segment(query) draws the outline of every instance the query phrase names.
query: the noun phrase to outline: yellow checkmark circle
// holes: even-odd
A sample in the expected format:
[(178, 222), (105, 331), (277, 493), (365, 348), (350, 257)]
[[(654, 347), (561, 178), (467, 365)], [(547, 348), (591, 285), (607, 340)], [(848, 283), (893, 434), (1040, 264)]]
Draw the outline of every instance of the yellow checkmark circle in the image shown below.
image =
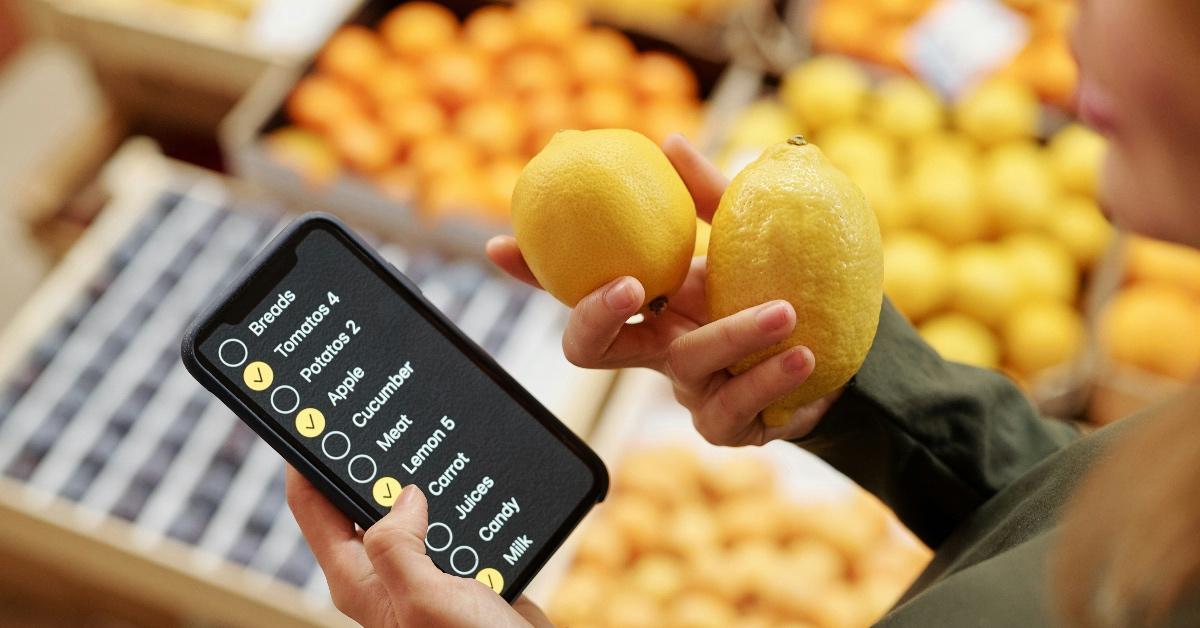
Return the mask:
[(247, 365), (243, 374), (245, 383), (247, 387), (256, 392), (265, 390), (271, 386), (273, 382), (273, 370), (267, 363), (260, 361), (255, 361)]
[(504, 579), (498, 570), (489, 567), (480, 570), (475, 576), (475, 579), (491, 588), (496, 594), (501, 594), (504, 584)]
[(402, 489), (401, 484), (394, 478), (389, 476), (385, 476), (377, 479), (373, 486), (373, 496), (376, 502), (387, 508), (391, 508), (400, 494)]
[(325, 418), (322, 412), (314, 408), (305, 408), (296, 415), (295, 426), (298, 432), (304, 437), (311, 438), (318, 436), (324, 431), (326, 423)]

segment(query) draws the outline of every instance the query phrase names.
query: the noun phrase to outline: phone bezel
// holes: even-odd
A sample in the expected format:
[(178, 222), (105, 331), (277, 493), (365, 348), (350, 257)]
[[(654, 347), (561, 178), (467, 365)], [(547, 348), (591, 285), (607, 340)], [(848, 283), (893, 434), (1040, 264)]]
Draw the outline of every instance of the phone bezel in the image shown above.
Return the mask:
[[(184, 332), (181, 349), (183, 363), (194, 378), (219, 399), (312, 483), (344, 513), (363, 529), (369, 528), (378, 518), (365, 498), (360, 497), (334, 473), (324, 471), (327, 467), (300, 445), (297, 439), (264, 413), (260, 413), (247, 392), (220, 379), (217, 367), (198, 351), (199, 343), (208, 337), (219, 323), (227, 321), (227, 310), (259, 304), (278, 283), (273, 281), (255, 281), (260, 276), (282, 277), (295, 263), (295, 246), (313, 230), (321, 229), (333, 235), (493, 381), (585, 464), (592, 474), (591, 487), (572, 510), (567, 520), (537, 552), (502, 595), (509, 602), (515, 599), (593, 506), (605, 498), (609, 481), (607, 469), (597, 455), (485, 352), (424, 298), (410, 281), (335, 217), (322, 213), (310, 213), (298, 218), (275, 237), (246, 266), (233, 281), (205, 306)], [(279, 268), (280, 262), (289, 264), (286, 268)]]

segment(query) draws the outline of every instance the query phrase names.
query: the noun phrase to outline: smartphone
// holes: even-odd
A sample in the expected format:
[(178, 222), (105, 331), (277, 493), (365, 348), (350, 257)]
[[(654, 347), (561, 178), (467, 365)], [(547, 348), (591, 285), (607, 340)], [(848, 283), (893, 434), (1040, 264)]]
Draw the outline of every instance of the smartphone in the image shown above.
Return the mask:
[(419, 486), (429, 500), (426, 552), (443, 572), (480, 580), (511, 603), (581, 519), (606, 494), (609, 476), (598, 456), (421, 295), (416, 286), (334, 217), (311, 213), (298, 219), (277, 236), (188, 328), (182, 342), (182, 359), (189, 372), (364, 530), (385, 515), (406, 486)]

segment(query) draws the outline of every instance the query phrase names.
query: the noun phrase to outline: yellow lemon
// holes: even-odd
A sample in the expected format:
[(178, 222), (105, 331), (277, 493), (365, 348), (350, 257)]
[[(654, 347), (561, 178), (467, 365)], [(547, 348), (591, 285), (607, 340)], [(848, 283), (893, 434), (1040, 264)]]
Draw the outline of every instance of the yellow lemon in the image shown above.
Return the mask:
[(1116, 360), (1181, 380), (1188, 380), (1200, 370), (1200, 336), (1195, 331), (1200, 328), (1200, 307), (1192, 294), (1173, 284), (1158, 282), (1148, 282), (1135, 285), (1124, 290), (1112, 299), (1101, 316), (1100, 331), (1101, 343), (1108, 355)]
[(940, 159), (923, 161), (914, 164), (904, 192), (906, 201), (917, 225), (948, 244), (955, 245), (982, 239), (990, 230), (989, 216), (982, 206), (979, 191), (978, 175), (973, 162), (966, 158), (948, 153)]
[(1097, 191), (1097, 184), (1107, 147), (1105, 139), (1094, 131), (1079, 124), (1071, 124), (1054, 135), (1049, 144), (1049, 160), (1060, 183), (1068, 191), (1095, 198)]
[(573, 307), (581, 298), (614, 279), (627, 274), (637, 278), (645, 288), (649, 310), (658, 312), (682, 283), (688, 271), (696, 233), (696, 209), (688, 190), (660, 148), (641, 134), (623, 128), (585, 131), (560, 131), (525, 167), (514, 188), (511, 211), (514, 233), (533, 274), (550, 294)]
[(1046, 225), (1047, 231), (1066, 246), (1080, 268), (1086, 268), (1094, 265), (1110, 244), (1116, 231), (1103, 215), (1095, 201), (1087, 197), (1076, 195), (1069, 195), (1062, 198), (1054, 204), (1054, 209)]
[(732, 180), (715, 214), (709, 248), (706, 292), (710, 317), (717, 319), (774, 299), (787, 299), (795, 309), (799, 323), (789, 338), (734, 365), (733, 372), (740, 373), (787, 348), (802, 345), (811, 349), (816, 359), (815, 370), (805, 383), (765, 409), (762, 418), (769, 425), (783, 425), (797, 408), (816, 400), (843, 385), (860, 367), (874, 339), (882, 300), (883, 263), (879, 227), (866, 199), (846, 175), (832, 166), (818, 148), (797, 137), (771, 147)]
[(788, 71), (783, 78), (779, 92), (782, 101), (809, 129), (815, 131), (837, 123), (854, 121), (861, 116), (870, 86), (869, 78), (864, 69), (849, 59), (835, 56), (824, 56), (809, 60)]
[(898, 178), (886, 173), (873, 174), (869, 173), (854, 174), (848, 173), (852, 180), (861, 188), (876, 216), (882, 233), (886, 234), (912, 226), (915, 220), (909, 204), (903, 194)]
[(861, 124), (840, 124), (826, 129), (819, 134), (817, 141), (823, 153), (834, 166), (854, 178), (860, 174), (880, 174), (893, 175), (897, 169), (898, 160), (896, 146), (889, 137), (874, 129)]
[(936, 132), (911, 139), (908, 146), (907, 157), (912, 167), (917, 167), (927, 161), (937, 161), (944, 158), (963, 163), (975, 164), (979, 156), (979, 148), (966, 136), (959, 133), (949, 132)]
[(1046, 299), (1068, 304), (1073, 303), (1077, 296), (1080, 280), (1073, 257), (1064, 245), (1048, 236), (1032, 233), (1021, 233), (1006, 238), (1001, 242), (1009, 257), (1010, 266), (1017, 275), (1025, 294), (1025, 298), (1037, 300)]
[(1007, 362), (1023, 375), (1029, 376), (1050, 367), (1065, 363), (1076, 357), (1084, 346), (1085, 334), (1082, 317), (1074, 308), (1061, 302), (1049, 301), (1034, 301), (1019, 307), (1006, 321), (1003, 332), (1004, 348)]
[(763, 99), (752, 104), (739, 114), (736, 120), (731, 124), (725, 139), (726, 144), (731, 146), (764, 148), (777, 142), (779, 137), (785, 137), (806, 131), (798, 119), (785, 107), (777, 101)]
[(944, 126), (945, 111), (939, 96), (920, 82), (908, 77), (895, 77), (882, 83), (875, 92), (868, 111), (868, 117), (875, 127), (901, 141), (906, 141), (936, 132)]
[(947, 301), (950, 291), (950, 279), (946, 248), (935, 238), (919, 232), (905, 231), (890, 235), (884, 243), (884, 290), (899, 310), (911, 320), (918, 321), (942, 307)]
[(981, 243), (962, 246), (953, 252), (950, 259), (952, 291), (951, 303), (953, 308), (997, 329), (1004, 319), (1021, 301), (1024, 292), (1020, 278), (1012, 269), (1005, 251), (998, 245)]
[(1130, 240), (1127, 252), (1127, 266), (1130, 277), (1140, 280), (1165, 281), (1189, 289), (1196, 295), (1200, 295), (1200, 251), (1182, 245), (1139, 237)]
[(985, 325), (966, 315), (954, 313), (947, 313), (931, 319), (920, 326), (917, 333), (946, 360), (986, 368), (997, 368), (999, 363), (999, 344), (992, 332)]
[(1044, 157), (1033, 142), (1020, 141), (1003, 145), (992, 150), (983, 160), (981, 175), (982, 197), (991, 217), (992, 223), (1004, 233), (1040, 228), (1047, 222), (1053, 210), (1052, 204), (1058, 190)]
[(977, 86), (965, 95), (954, 107), (954, 117), (957, 127), (984, 146), (992, 146), (1007, 142), (1032, 138), (1036, 135), (1040, 119), (1040, 106), (1036, 95), (1030, 87), (1017, 81), (1001, 78), (994, 78)]

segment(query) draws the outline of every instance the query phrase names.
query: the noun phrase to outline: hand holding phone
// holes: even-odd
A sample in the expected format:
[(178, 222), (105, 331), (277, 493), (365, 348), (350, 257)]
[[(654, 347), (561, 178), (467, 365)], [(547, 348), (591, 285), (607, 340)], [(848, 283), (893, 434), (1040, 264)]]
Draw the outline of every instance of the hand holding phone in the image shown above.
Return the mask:
[(294, 469), (289, 468), (287, 475), (288, 504), (326, 577), (334, 603), (345, 614), (364, 626), (424, 626), (551, 627), (551, 623), (538, 607), (521, 596), (510, 606), (479, 582), (443, 573), (428, 559), (423, 542), (428, 519), (425, 497), (416, 487), (403, 492), (391, 512), (360, 536), (352, 523)]
[(336, 220), (320, 214), (302, 217), (277, 237), (189, 328), (181, 349), (188, 370), (262, 437), (335, 506), (343, 519), (371, 529), (407, 491), (427, 506), (428, 522), (420, 532), (425, 554), (443, 572), (481, 583), (511, 602), (607, 488), (607, 474), (599, 458), (425, 299), (403, 276)]

